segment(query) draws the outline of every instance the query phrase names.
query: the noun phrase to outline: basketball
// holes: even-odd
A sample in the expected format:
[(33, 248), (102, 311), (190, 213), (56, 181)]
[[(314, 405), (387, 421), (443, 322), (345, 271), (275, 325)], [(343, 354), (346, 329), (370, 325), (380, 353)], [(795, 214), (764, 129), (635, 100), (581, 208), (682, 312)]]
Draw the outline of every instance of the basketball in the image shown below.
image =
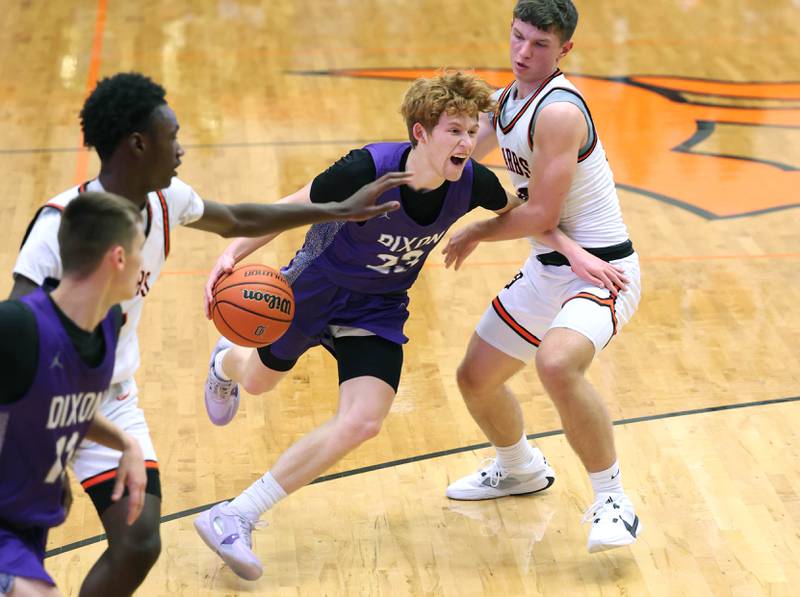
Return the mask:
[(248, 347), (259, 347), (273, 343), (285, 333), (292, 321), (294, 314), (294, 297), (291, 287), (285, 277), (279, 272), (267, 266), (258, 264), (242, 265), (233, 270), (231, 274), (219, 280), (213, 288), (212, 319), (219, 332), (229, 340), (238, 345)]

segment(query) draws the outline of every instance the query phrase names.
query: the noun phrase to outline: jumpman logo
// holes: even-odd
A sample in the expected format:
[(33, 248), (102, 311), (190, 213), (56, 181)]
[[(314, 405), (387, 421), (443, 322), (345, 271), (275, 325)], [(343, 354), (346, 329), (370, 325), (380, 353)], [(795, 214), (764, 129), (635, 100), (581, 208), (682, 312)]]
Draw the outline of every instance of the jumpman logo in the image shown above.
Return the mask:
[(387, 212), (384, 213), (380, 215), (381, 218), (384, 218), (388, 220), (390, 219), (389, 213)]
[(52, 369), (56, 367), (63, 369), (63, 365), (60, 360), (60, 352), (58, 352), (54, 357), (49, 368)]

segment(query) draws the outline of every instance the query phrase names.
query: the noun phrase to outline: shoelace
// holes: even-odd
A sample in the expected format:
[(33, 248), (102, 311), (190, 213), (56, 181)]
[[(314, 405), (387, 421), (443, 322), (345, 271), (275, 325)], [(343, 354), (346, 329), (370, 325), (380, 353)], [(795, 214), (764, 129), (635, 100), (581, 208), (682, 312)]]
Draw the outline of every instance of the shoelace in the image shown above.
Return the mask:
[(237, 530), (239, 531), (239, 535), (248, 547), (252, 550), (252, 532), (258, 529), (266, 528), (268, 526), (268, 522), (259, 520), (260, 521), (253, 522), (244, 516), (236, 512), (232, 512), (236, 520)]
[(584, 513), (581, 520), (581, 524), (592, 521), (598, 518), (603, 511), (613, 509), (616, 504), (619, 509), (619, 506), (609, 494), (599, 496), (596, 500)]
[(490, 486), (494, 488), (498, 487), (500, 481), (504, 475), (502, 470), (497, 464), (496, 458), (487, 458), (482, 461), (478, 471), (483, 476), (488, 476)]
[(211, 374), (208, 379), (209, 390), (217, 394), (219, 398), (224, 399), (230, 398), (232, 393), (237, 385), (231, 380), (227, 381), (220, 380), (212, 370)]

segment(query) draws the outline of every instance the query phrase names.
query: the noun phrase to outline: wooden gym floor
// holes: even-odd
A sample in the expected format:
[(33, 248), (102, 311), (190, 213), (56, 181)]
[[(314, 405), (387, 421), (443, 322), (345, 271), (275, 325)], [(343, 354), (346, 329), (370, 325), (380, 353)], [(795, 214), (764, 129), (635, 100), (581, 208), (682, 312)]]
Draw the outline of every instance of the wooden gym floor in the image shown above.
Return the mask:
[[(472, 470), (491, 452), (461, 402), (453, 376), (473, 326), (497, 289), (513, 275), (527, 253), (524, 241), (482, 246), (459, 273), (444, 270), (436, 253), (413, 289), (405, 372), (396, 403), (381, 435), (346, 458), (328, 476), (285, 501), (267, 516), (271, 526), (254, 537), (266, 574), (256, 583), (241, 581), (201, 544), (190, 523), (194, 512), (233, 496), (259, 476), (286, 446), (334, 413), (337, 370), (325, 351), (312, 351), (278, 390), (265, 398), (245, 397), (238, 417), (228, 428), (213, 428), (206, 418), (201, 398), (208, 353), (217, 336), (202, 314), (201, 293), (207, 271), (227, 241), (192, 230), (177, 230), (163, 277), (150, 296), (140, 328), (143, 364), (136, 378), (160, 459), (164, 492), (163, 552), (139, 595), (768, 595), (791, 595), (800, 583), (800, 418), (798, 197), (800, 158), (800, 10), (791, 0), (673, 0), (597, 2), (578, 0), (581, 17), (574, 50), (561, 66), (587, 95), (617, 179), (626, 220), (642, 259), (645, 296), (633, 323), (599, 357), (589, 373), (612, 411), (625, 484), (647, 529), (636, 545), (599, 555), (588, 555), (580, 515), (591, 499), (590, 487), (531, 368), (513, 380), (531, 433), (557, 470), (557, 483), (546, 494), (484, 503), (455, 503), (443, 497), (447, 482)], [(508, 31), (512, 1), (238, 0), (119, 3), (104, 0), (6, 1), (0, 14), (1, 177), (5, 182), (0, 208), (1, 293), (8, 294), (16, 251), (30, 216), (48, 197), (97, 173), (95, 156), (81, 150), (77, 111), (99, 76), (138, 69), (164, 84), (182, 125), (180, 138), (188, 151), (179, 175), (206, 197), (226, 201), (272, 201), (298, 188), (348, 149), (376, 140), (401, 140), (405, 131), (397, 110), (408, 79), (437, 67), (470, 67), (498, 86), (508, 79)], [(100, 525), (88, 499), (79, 490), (69, 521), (52, 532), (47, 566), (66, 595), (76, 595), (81, 579), (103, 548)], [(294, 230), (255, 255), (254, 261), (285, 264), (304, 237)]]

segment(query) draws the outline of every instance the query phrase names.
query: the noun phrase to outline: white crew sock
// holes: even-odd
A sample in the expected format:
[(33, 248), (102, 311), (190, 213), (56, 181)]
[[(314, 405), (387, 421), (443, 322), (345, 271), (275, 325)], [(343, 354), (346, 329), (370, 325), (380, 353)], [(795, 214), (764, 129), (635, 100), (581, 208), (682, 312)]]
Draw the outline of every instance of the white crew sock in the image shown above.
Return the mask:
[(497, 462), (503, 470), (510, 472), (522, 472), (527, 470), (536, 456), (524, 433), (518, 442), (510, 446), (504, 447), (495, 446), (497, 457)]
[(223, 365), (223, 358), (227, 353), (230, 348), (228, 348), (221, 351), (215, 356), (214, 363), (214, 374), (222, 381), (229, 381), (232, 379), (224, 372)]
[(286, 493), (272, 475), (271, 472), (267, 472), (232, 501), (228, 506), (235, 509), (241, 514), (253, 522), (256, 522), (260, 516), (282, 499), (286, 497)]
[(588, 473), (595, 493), (595, 498), (602, 493), (624, 493), (621, 480), (621, 471), (617, 460), (609, 468), (603, 471), (592, 473)]

